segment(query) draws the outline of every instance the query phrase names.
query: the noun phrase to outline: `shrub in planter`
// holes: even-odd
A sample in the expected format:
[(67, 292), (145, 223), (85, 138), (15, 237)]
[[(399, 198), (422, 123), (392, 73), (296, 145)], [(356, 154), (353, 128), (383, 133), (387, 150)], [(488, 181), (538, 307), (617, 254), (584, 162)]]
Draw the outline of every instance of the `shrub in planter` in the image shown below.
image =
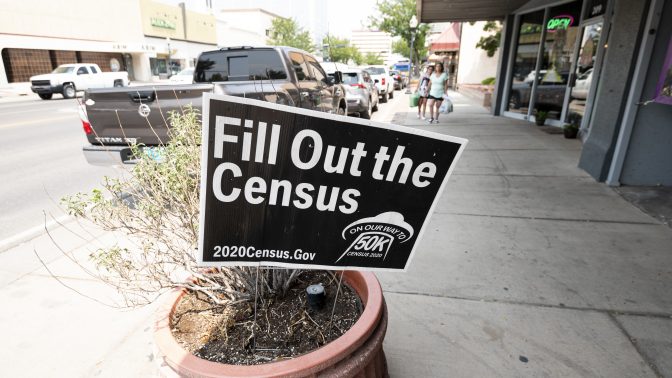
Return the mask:
[(577, 137), (579, 129), (577, 125), (573, 124), (565, 124), (563, 127), (563, 133), (565, 138), (570, 139), (574, 139)]
[[(352, 311), (352, 322), (319, 322), (319, 314), (311, 313), (296, 293), (305, 293), (305, 287), (296, 287), (305, 275), (315, 274), (289, 269), (245, 267), (206, 269), (198, 267), (194, 254), (198, 239), (201, 139), (200, 115), (193, 108), (187, 106), (183, 112), (170, 114), (168, 127), (170, 141), (152, 154), (145, 154), (141, 145), (129, 146), (139, 162), (122, 178), (105, 178), (101, 189), (63, 198), (62, 203), (70, 215), (88, 220), (106, 230), (123, 234), (120, 242), (97, 250), (89, 256), (99, 270), (89, 273), (115, 288), (123, 297), (126, 306), (137, 306), (153, 302), (163, 293), (171, 291), (179, 293), (171, 297), (157, 329), (158, 348), (172, 370), (191, 376), (213, 376), (197, 367), (195, 371), (175, 365), (174, 355), (180, 355), (179, 360), (196, 360), (198, 366), (227, 365), (200, 359), (183, 349), (174, 352), (184, 340), (170, 342), (170, 347), (161, 346), (160, 340), (172, 339), (168, 334), (178, 321), (174, 311), (177, 306), (188, 306), (183, 313), (214, 320), (202, 322), (210, 327), (201, 334), (209, 341), (226, 343), (229, 330), (242, 323), (244, 336), (240, 345), (259, 367), (245, 366), (248, 376), (272, 376), (273, 368), (294, 369), (292, 375), (299, 376), (323, 371), (350, 372), (353, 376), (367, 370), (379, 378), (387, 374), (382, 345), (386, 324), (381, 288), (372, 274), (346, 273), (344, 279), (359, 297), (365, 308)], [(259, 349), (255, 342), (255, 334), (270, 332), (272, 325), (269, 320), (262, 328), (256, 314), (268, 315), (274, 303), (297, 297), (297, 301), (286, 306), (282, 314), (294, 322), (289, 326), (291, 333), (304, 332), (302, 337), (310, 339), (317, 349), (300, 358), (291, 345), (291, 340), (278, 340), (288, 352), (262, 358), (255, 355)], [(337, 293), (328, 305), (339, 304), (346, 296), (344, 291), (340, 299)], [(192, 301), (179, 303), (178, 299), (187, 297)], [(281, 362), (264, 363), (276, 359), (288, 359)], [(335, 276), (331, 273), (322, 272), (322, 277)]]
[(548, 115), (548, 113), (547, 111), (539, 110), (536, 113), (535, 118), (535, 122), (537, 126), (542, 126), (544, 125)]
[(495, 84), (496, 79), (494, 78), (496, 77), (490, 77), (483, 79), (481, 82), (482, 85), (491, 85)]

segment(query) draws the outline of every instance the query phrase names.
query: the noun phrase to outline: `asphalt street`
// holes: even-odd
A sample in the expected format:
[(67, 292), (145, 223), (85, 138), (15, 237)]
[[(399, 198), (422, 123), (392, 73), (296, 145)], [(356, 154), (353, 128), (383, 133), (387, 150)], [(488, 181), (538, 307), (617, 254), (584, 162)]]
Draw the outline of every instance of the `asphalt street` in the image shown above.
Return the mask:
[[(104, 176), (116, 176), (122, 173), (119, 169), (88, 165), (82, 153), (82, 146), (87, 143), (77, 111), (77, 103), (75, 99), (68, 100), (57, 96), (52, 100), (34, 99), (8, 103), (0, 103), (0, 245), (19, 236), (28, 234), (44, 226), (46, 213), (48, 223), (53, 218), (62, 219), (65, 215), (58, 203), (63, 196), (89, 190), (98, 186)], [(382, 122), (390, 122), (402, 96), (397, 96), (388, 103), (379, 105), (379, 110), (372, 115), (372, 120)]]
[(75, 99), (68, 100), (57, 98), (48, 101), (36, 99), (9, 103), (0, 103), (0, 242), (9, 238), (44, 225), (46, 212), (49, 217), (62, 217), (63, 213), (58, 204), (62, 196), (88, 190), (99, 184), (104, 175), (118, 175), (115, 169), (88, 165), (82, 153), (82, 146), (87, 142), (77, 111), (77, 103)]

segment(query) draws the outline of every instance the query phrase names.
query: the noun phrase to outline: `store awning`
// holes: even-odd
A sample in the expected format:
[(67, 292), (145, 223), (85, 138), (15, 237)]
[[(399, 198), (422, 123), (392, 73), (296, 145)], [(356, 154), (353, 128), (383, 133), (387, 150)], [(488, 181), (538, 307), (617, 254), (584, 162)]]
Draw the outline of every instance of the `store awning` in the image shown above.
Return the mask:
[(416, 0), (416, 8), (419, 21), (423, 23), (442, 22), (447, 22), (451, 21), (458, 22), (492, 20), (501, 20), (506, 16), (519, 8), (531, 0)]
[(460, 38), (460, 23), (454, 23), (444, 30), (435, 41), (432, 42), (430, 46), (430, 52), (445, 51), (455, 51), (459, 50)]

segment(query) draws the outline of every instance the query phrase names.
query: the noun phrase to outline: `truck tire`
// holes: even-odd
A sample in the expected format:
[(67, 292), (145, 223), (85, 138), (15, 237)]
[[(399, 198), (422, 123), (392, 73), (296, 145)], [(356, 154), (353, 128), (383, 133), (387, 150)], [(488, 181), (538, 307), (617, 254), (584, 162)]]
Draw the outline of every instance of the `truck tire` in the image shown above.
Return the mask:
[(52, 98), (53, 94), (51, 93), (45, 93), (41, 94), (38, 94), (40, 98), (44, 100), (48, 100)]
[(385, 93), (381, 96), (380, 102), (383, 103), (387, 103), (388, 99), (388, 95), (389, 94)]
[(393, 90), (389, 92), (389, 98), (392, 99), (393, 99), (394, 95), (394, 88)]
[(123, 87), (124, 85), (122, 80), (115, 80), (113, 86), (116, 87)]
[[(378, 99), (376, 96), (376, 101), (375, 105), (372, 106), (371, 110), (374, 111), (378, 111)], [(374, 100), (369, 100), (372, 101)]]
[(74, 85), (69, 83), (70, 84), (65, 84), (63, 87), (62, 93), (63, 97), (67, 99), (74, 98), (76, 95), (76, 90)]

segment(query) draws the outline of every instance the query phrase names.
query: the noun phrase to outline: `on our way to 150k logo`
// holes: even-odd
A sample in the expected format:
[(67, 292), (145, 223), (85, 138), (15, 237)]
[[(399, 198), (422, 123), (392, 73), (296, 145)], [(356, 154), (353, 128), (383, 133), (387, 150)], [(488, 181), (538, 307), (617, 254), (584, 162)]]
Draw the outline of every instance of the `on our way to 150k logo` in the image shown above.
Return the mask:
[(346, 250), (336, 261), (337, 262), (346, 257), (380, 258), (385, 259), (390, 251), (395, 239), (402, 243), (411, 239), (414, 233), (413, 227), (405, 221), (403, 215), (397, 212), (385, 212), (374, 217), (364, 218), (359, 220), (345, 227), (342, 233), (343, 239), (355, 238)]

